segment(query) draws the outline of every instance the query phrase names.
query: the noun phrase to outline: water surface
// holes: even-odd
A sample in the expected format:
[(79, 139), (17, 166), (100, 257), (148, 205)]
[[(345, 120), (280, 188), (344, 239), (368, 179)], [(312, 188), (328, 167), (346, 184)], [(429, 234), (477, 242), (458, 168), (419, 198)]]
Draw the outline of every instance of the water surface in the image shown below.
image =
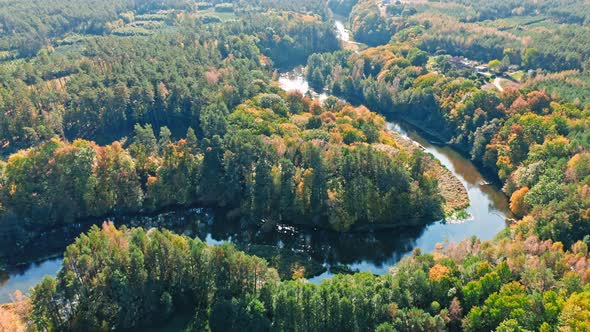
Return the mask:
[(341, 41), (346, 42), (350, 42), (351, 40), (350, 33), (351, 35), (350, 31), (346, 29), (342, 21), (339, 20), (335, 20), (335, 25), (337, 36)]

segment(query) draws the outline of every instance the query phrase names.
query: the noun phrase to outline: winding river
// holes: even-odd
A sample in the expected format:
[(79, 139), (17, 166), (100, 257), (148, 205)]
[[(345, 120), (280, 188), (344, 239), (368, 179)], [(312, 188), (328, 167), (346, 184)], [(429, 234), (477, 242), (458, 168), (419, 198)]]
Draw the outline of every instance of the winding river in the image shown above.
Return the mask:
[[(389, 130), (395, 131), (403, 137), (411, 140), (421, 145), (425, 151), (433, 155), (459, 179), (466, 188), (470, 201), (470, 206), (465, 210), (469, 213), (470, 218), (457, 223), (448, 223), (444, 221), (437, 221), (427, 226), (413, 237), (401, 239), (393, 234), (385, 235), (383, 241), (399, 241), (400, 250), (392, 252), (381, 260), (377, 261), (373, 259), (360, 259), (356, 261), (340, 261), (345, 264), (352, 270), (367, 271), (377, 274), (382, 274), (387, 272), (390, 266), (395, 264), (404, 256), (410, 254), (413, 249), (418, 248), (425, 252), (433, 252), (437, 243), (456, 243), (470, 237), (475, 236), (483, 240), (490, 240), (507, 226), (507, 219), (510, 215), (507, 198), (500, 189), (487, 181), (472, 162), (454, 150), (446, 146), (435, 145), (410, 126), (389, 118), (387, 124)], [(322, 100), (327, 97), (324, 93), (320, 94), (310, 90), (300, 67), (291, 72), (281, 75), (279, 83), (282, 88), (288, 91), (299, 91), (304, 94), (310, 94)], [(375, 241), (375, 257), (383, 253), (379, 253), (380, 248), (379, 239), (370, 237), (366, 241)], [(310, 280), (317, 282), (332, 276), (331, 272), (326, 272)]]
[[(164, 227), (189, 236), (197, 236), (211, 245), (229, 241), (241, 246), (252, 244), (270, 246), (300, 254), (304, 254), (325, 267), (326, 271), (310, 279), (313, 283), (331, 277), (330, 266), (346, 266), (352, 270), (367, 271), (377, 274), (386, 273), (390, 267), (417, 248), (425, 252), (432, 252), (438, 243), (456, 243), (473, 236), (486, 240), (491, 239), (506, 227), (509, 210), (506, 197), (496, 186), (490, 185), (473, 164), (457, 152), (447, 147), (434, 145), (410, 127), (390, 119), (388, 123), (389, 129), (420, 144), (460, 179), (467, 189), (471, 204), (467, 210), (472, 218), (460, 223), (448, 223), (437, 221), (423, 228), (372, 232), (360, 235), (356, 233), (342, 234), (326, 231), (317, 231), (278, 225), (273, 231), (263, 231), (259, 229), (245, 229), (238, 224), (220, 219), (212, 211), (201, 209), (189, 209), (173, 211), (150, 217), (114, 218), (115, 224), (142, 225), (149, 227)], [(65, 238), (59, 231), (52, 236), (59, 240), (60, 244), (49, 249), (29, 249), (42, 251), (46, 258), (24, 265), (14, 265), (0, 272), (0, 303), (8, 302), (12, 293), (18, 289), (26, 291), (36, 284), (46, 275), (55, 275), (61, 266), (60, 254), (66, 245), (79, 233), (87, 230), (89, 226), (80, 226)], [(301, 70), (296, 70), (280, 76), (279, 83), (282, 88), (288, 91), (300, 90), (303, 94), (308, 92), (320, 99), (328, 98), (326, 94), (318, 94), (310, 90)], [(341, 37), (349, 36), (342, 23), (338, 21), (336, 26)], [(32, 253), (33, 257), (41, 257), (41, 253)]]

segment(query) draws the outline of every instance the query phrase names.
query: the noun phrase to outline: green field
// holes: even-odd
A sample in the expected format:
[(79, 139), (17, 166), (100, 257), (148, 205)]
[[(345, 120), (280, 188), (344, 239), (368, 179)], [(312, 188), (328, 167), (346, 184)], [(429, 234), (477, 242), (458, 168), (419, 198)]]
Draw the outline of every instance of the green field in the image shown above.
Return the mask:
[(209, 9), (202, 10), (198, 10), (196, 13), (197, 17), (213, 17), (218, 18), (221, 22), (225, 22), (236, 19), (236, 17), (235, 13), (231, 12), (218, 12), (213, 8), (207, 8)]

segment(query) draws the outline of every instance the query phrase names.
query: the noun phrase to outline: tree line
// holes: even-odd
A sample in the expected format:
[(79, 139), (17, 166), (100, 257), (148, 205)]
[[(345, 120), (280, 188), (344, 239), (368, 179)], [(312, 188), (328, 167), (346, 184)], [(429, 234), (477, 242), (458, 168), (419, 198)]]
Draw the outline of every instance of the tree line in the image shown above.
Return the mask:
[(584, 329), (588, 327), (584, 318), (590, 311), (588, 280), (588, 243), (579, 241), (566, 251), (560, 242), (544, 241), (532, 236), (525, 239), (504, 235), (499, 241), (482, 243), (472, 238), (430, 254), (422, 254), (417, 250), (382, 277), (364, 273), (336, 276), (317, 285), (300, 279), (292, 281), (279, 281), (276, 271), (268, 267), (265, 261), (238, 251), (231, 245), (209, 246), (198, 240), (166, 231), (120, 228), (105, 223), (100, 230), (96, 225), (88, 234), (81, 235), (65, 252), (63, 268), (55, 278), (47, 277), (31, 291), (31, 311), (25, 314), (25, 321), (33, 328), (52, 331), (71, 330), (118, 330), (159, 325), (180, 314), (189, 314), (192, 318), (185, 329), (191, 331), (422, 331), (479, 331), (486, 330), (509, 331), (544, 331)]
[[(157, 1), (149, 0), (131, 1), (127, 0), (123, 1), (102, 0), (98, 1), (61, 1), (57, 3), (40, 3), (30, 0), (16, 2), (5, 0), (0, 3), (0, 51), (5, 52), (2, 56), (3, 61), (15, 58), (30, 58), (36, 56), (42, 49), (58, 44), (74, 34), (91, 35), (107, 35), (111, 33), (111, 27), (117, 25), (121, 22), (127, 22), (135, 16), (164, 12), (164, 16), (171, 13), (175, 19), (178, 13), (192, 13), (199, 9), (196, 2), (182, 0), (175, 0)], [(256, 1), (234, 0), (213, 0), (208, 2), (214, 4), (229, 4), (238, 9), (237, 14), (248, 12), (262, 12), (273, 9), (306, 13), (311, 12), (327, 17), (327, 6), (323, 1), (313, 0), (307, 0), (294, 2), (261, 0)]]

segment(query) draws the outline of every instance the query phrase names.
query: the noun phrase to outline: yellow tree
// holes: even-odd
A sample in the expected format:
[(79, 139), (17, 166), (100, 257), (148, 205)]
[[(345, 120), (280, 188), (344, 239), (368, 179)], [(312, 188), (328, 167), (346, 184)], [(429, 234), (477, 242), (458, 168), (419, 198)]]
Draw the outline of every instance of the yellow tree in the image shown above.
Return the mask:
[(510, 199), (510, 209), (515, 215), (519, 217), (523, 217), (527, 213), (528, 207), (524, 200), (525, 196), (529, 192), (529, 188), (525, 186), (519, 189), (513, 193)]

